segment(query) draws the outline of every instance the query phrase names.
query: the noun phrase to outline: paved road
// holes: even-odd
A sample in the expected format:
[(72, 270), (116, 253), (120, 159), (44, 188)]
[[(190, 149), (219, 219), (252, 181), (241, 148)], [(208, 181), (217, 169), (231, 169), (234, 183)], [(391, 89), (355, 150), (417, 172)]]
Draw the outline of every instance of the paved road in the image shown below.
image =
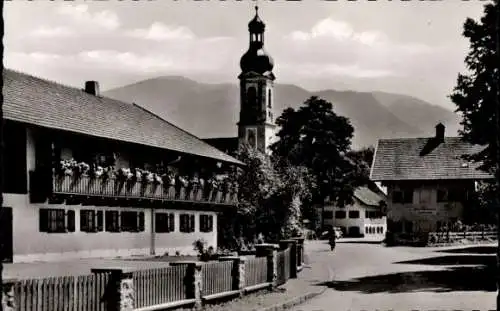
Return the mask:
[(399, 247), (388, 248), (378, 244), (348, 243), (338, 243), (334, 253), (330, 252), (325, 242), (312, 242), (309, 246), (317, 264), (324, 264), (333, 270), (334, 276), (332, 282), (327, 282), (329, 287), (324, 294), (302, 305), (295, 307), (292, 311), (349, 310), (355, 311), (366, 310), (471, 310), (495, 310), (496, 288), (494, 278), (496, 245), (443, 248), (421, 248)]

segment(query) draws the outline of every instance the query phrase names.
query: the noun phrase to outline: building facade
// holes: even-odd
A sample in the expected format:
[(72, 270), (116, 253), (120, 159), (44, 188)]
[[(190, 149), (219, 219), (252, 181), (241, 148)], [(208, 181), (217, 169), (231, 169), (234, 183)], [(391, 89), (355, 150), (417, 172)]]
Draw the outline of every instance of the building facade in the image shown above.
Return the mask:
[(374, 181), (380, 181), (387, 189), (387, 215), (388, 231), (396, 235), (412, 239), (426, 233), (436, 231), (442, 227), (454, 223), (458, 220), (465, 222), (466, 210), (473, 211), (474, 207), (472, 200), (475, 190), (475, 181), (493, 178), (491, 175), (478, 169), (479, 165), (468, 161), (465, 156), (474, 154), (484, 149), (484, 147), (469, 144), (463, 141), (458, 137), (445, 137), (445, 127), (441, 123), (436, 126), (436, 133), (434, 137), (424, 138), (386, 139), (379, 140), (376, 148), (370, 177)]
[(24, 262), (88, 257), (178, 254), (194, 254), (193, 242), (198, 239), (204, 239), (209, 246), (217, 248), (217, 213), (224, 208), (235, 208), (237, 186), (223, 175), (242, 163), (137, 105), (125, 103), (100, 96), (97, 83), (89, 81), (83, 90), (66, 86), (5, 68), (4, 73), (5, 163), (4, 215), (0, 230), (7, 261)]
[(354, 237), (359, 237), (382, 238), (385, 234), (387, 228), (385, 215), (383, 214), (385, 201), (385, 196), (381, 193), (377, 193), (366, 186), (356, 188), (353, 198), (353, 203), (344, 207), (340, 207), (327, 201), (322, 209), (321, 215), (325, 228), (339, 227), (345, 236)]

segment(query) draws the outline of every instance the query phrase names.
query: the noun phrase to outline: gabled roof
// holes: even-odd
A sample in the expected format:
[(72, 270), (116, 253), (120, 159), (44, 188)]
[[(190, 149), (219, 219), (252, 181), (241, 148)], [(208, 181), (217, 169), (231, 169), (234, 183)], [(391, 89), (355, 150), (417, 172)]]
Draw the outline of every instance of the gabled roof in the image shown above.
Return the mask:
[(370, 206), (374, 206), (378, 207), (381, 200), (382, 202), (385, 198), (384, 197), (376, 193), (367, 187), (366, 186), (362, 186), (355, 189), (354, 193), (354, 197), (360, 201), (364, 204)]
[(433, 137), (430, 138), (415, 138), (383, 139), (379, 140), (375, 152), (370, 177), (374, 181), (424, 180), (468, 179), (475, 180), (493, 178), (490, 174), (484, 172), (477, 169), (479, 164), (470, 162), (463, 159), (463, 155), (475, 154), (486, 147), (476, 145), (472, 145), (463, 141), (458, 137), (445, 137), (442, 142), (438, 141)]
[(202, 138), (202, 140), (214, 147), (226, 153), (231, 154), (236, 151), (238, 150), (238, 137), (221, 137), (219, 138)]
[(197, 137), (179, 128), (140, 106), (123, 102), (105, 97), (95, 96), (78, 89), (8, 69), (4, 69), (3, 73), (4, 83), (3, 91), (4, 99), (3, 110), (5, 119), (31, 124), (39, 126), (104, 138), (133, 143), (195, 155), (241, 165), (241, 162), (206, 143)]

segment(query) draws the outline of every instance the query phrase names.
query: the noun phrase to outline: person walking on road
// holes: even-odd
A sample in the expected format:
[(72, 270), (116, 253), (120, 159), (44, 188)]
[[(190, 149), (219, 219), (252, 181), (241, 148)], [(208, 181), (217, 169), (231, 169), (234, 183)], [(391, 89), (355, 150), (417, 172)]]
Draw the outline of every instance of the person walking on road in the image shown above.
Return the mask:
[(329, 242), (331, 249), (331, 251), (333, 251), (335, 247), (336, 243), (336, 237), (335, 230), (332, 229), (330, 232), (329, 237)]

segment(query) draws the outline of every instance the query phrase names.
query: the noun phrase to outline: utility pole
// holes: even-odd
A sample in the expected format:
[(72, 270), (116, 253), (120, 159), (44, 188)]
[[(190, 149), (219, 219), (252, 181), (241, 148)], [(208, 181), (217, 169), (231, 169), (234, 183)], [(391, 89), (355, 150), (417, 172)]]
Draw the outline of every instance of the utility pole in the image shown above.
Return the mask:
[[(1, 222), (1, 218), (4, 214), (3, 205), (3, 173), (4, 169), (3, 162), (4, 149), (3, 130), (4, 119), (3, 116), (3, 94), (4, 93), (0, 92), (0, 224)], [(4, 250), (2, 246), (2, 242), (0, 239), (0, 311), (3, 311), (3, 307), (2, 303), (3, 299), (3, 278), (2, 280), (3, 272), (3, 266)], [(4, 23), (0, 23), (0, 38), (3, 38), (4, 34)], [(3, 51), (3, 44), (0, 48), (0, 59), (3, 60), (4, 50)], [(3, 88), (3, 71), (0, 80), (0, 88)], [(3, 15), (3, 1), (0, 1), (0, 10)], [(2, 65), (2, 72), (3, 70), (3, 63)]]
[(496, 47), (495, 56), (497, 60), (495, 63), (493, 70), (494, 80), (494, 87), (496, 98), (496, 107), (495, 111), (496, 123), (496, 164), (496, 169), (495, 173), (496, 181), (497, 225), (497, 289), (496, 310), (500, 311), (500, 85), (500, 33), (500, 0), (496, 0), (494, 1), (496, 16), (495, 22), (496, 36)]

